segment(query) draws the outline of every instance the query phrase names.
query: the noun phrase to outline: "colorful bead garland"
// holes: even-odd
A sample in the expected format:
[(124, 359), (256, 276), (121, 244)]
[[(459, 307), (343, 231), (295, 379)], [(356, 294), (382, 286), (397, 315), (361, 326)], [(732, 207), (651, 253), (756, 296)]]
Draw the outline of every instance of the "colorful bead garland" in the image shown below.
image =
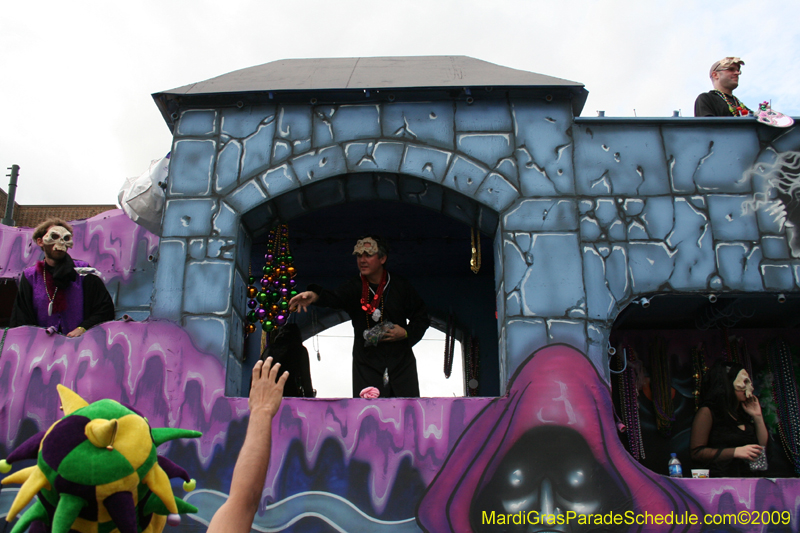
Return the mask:
[(277, 227), (269, 232), (265, 263), (262, 268), (263, 276), (257, 285), (255, 276), (249, 275), (247, 293), (247, 306), (250, 310), (246, 317), (248, 322), (245, 326), (245, 333), (249, 334), (255, 331), (255, 323), (260, 322), (263, 331), (268, 333), (286, 324), (290, 313), (289, 308), (289, 300), (297, 294), (295, 277), (297, 273), (293, 263), (293, 257), (290, 252), (288, 238), (288, 226), (284, 224)]
[(771, 343), (768, 352), (769, 365), (773, 375), (772, 391), (778, 414), (778, 426), (780, 438), (787, 455), (793, 466), (796, 474), (800, 475), (800, 405), (797, 387), (792, 366), (791, 357), (787, 344), (782, 340), (776, 340)]

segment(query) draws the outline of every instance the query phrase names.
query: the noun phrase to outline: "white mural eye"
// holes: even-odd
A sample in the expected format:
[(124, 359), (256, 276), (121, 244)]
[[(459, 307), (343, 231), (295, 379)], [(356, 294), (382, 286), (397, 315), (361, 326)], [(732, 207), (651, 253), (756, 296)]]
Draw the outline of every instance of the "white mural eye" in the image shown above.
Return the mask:
[(517, 487), (521, 486), (524, 481), (524, 477), (523, 472), (519, 469), (512, 471), (509, 477), (509, 482), (513, 487)]
[(582, 470), (576, 470), (569, 474), (567, 479), (570, 486), (576, 488), (581, 486), (586, 482), (586, 478)]

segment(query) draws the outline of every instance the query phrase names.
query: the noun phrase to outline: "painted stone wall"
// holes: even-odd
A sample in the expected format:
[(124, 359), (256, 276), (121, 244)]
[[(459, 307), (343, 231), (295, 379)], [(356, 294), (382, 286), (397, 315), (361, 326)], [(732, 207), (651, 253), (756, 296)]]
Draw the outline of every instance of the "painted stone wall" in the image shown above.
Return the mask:
[[(326, 206), (358, 199), (393, 199), (425, 205), (495, 235), (495, 264), (502, 392), (523, 359), (538, 348), (564, 342), (587, 354), (605, 376), (608, 331), (618, 311), (634, 298), (654, 292), (787, 291), (798, 290), (800, 245), (792, 243), (794, 229), (785, 207), (791, 202), (783, 168), (796, 180), (800, 134), (761, 127), (754, 120), (690, 119), (637, 120), (573, 119), (568, 101), (531, 101), (393, 103), (337, 106), (285, 105), (183, 111), (176, 129), (152, 316), (181, 322), (201, 344), (227, 361), (229, 394), (240, 390), (244, 282), (251, 238), (277, 221), (273, 201), (292, 191), (296, 196), (281, 205), (283, 220)], [(384, 191), (375, 186), (304, 188), (324, 184), (327, 178), (376, 172), (395, 175)], [(419, 180), (427, 190), (444, 190), (445, 195), (420, 195)]]

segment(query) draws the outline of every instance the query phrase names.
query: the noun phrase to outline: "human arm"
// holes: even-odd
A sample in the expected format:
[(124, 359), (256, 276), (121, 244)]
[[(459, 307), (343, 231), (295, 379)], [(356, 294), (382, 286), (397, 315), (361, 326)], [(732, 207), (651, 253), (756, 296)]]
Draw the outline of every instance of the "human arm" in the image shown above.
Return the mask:
[(83, 298), (84, 296), (83, 309), (84, 319), (77, 328), (67, 334), (67, 337), (77, 337), (83, 334), (87, 330), (95, 326), (100, 323), (114, 320), (114, 303), (105, 285), (100, 277), (92, 274), (86, 274), (83, 279)]
[(9, 327), (15, 327), (27, 325), (38, 326), (33, 300), (33, 292), (32, 287), (23, 273), (19, 281), (17, 295), (13, 307), (9, 323)]
[(733, 458), (751, 460), (755, 459), (762, 450), (762, 446), (754, 444), (737, 447), (716, 448), (708, 446), (709, 437), (713, 424), (713, 417), (711, 411), (708, 407), (701, 407), (696, 414), (692, 426), (690, 441), (691, 458), (700, 465), (708, 465), (715, 464), (723, 469)]
[(766, 446), (769, 436), (765, 425), (759, 400), (756, 396), (752, 396), (743, 403), (742, 406), (746, 414), (752, 417), (754, 422), (757, 439), (760, 446)]
[(249, 533), (260, 502), (268, 467), (271, 447), (271, 423), (280, 406), (284, 385), (288, 377), (288, 372), (284, 372), (276, 381), (281, 364), (272, 365), (272, 358), (268, 357), (264, 362), (257, 361), (253, 369), (249, 401), (250, 417), (244, 443), (240, 451), (233, 473), (229, 497), (214, 515), (206, 533)]

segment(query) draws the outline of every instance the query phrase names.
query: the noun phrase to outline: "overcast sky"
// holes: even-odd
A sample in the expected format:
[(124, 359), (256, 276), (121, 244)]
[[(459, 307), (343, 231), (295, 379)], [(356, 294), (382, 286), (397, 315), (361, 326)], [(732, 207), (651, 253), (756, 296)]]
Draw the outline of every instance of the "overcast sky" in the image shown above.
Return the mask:
[[(594, 117), (599, 109), (609, 116), (666, 116), (677, 110), (691, 117), (696, 94), (711, 89), (707, 71), (713, 61), (732, 54), (746, 61), (737, 94), (751, 108), (770, 98), (775, 109), (794, 116), (800, 115), (800, 72), (798, 68), (800, 1), (613, 1), (439, 0), (378, 2), (334, 1), (135, 1), (44, 1), (36, 2), (3, 2), (0, 8), (0, 166), (21, 165), (17, 202), (21, 204), (114, 204), (124, 178), (141, 174), (152, 161), (170, 150), (170, 134), (150, 94), (214, 77), (231, 71), (285, 58), (415, 55), (466, 55), (506, 66), (581, 82), (590, 92), (582, 115)], [(7, 190), (8, 177), (0, 185)]]

